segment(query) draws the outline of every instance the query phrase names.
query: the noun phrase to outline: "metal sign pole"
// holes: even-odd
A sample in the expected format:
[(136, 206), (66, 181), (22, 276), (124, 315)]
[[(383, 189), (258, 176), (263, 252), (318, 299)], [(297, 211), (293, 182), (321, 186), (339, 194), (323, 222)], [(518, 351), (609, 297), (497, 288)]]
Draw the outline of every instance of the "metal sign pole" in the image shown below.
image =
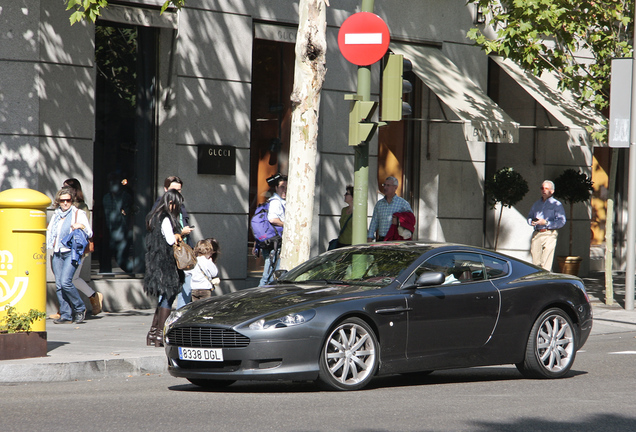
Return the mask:
[(636, 224), (636, 49), (636, 32), (634, 32), (634, 39), (632, 59), (632, 82), (630, 134), (629, 161), (628, 188), (628, 214), (633, 216), (628, 216), (626, 245), (627, 249), (626, 257), (627, 261), (626, 266), (625, 297), (625, 310), (634, 310), (634, 299), (636, 256), (635, 244)]
[[(352, 227), (352, 244), (358, 244), (367, 242), (368, 193), (369, 171), (369, 144), (365, 142), (355, 147), (354, 174), (354, 193)], [(371, 66), (358, 66), (358, 73), (357, 94), (361, 96), (363, 101), (370, 101), (371, 75)], [(374, 0), (362, 0), (361, 9), (362, 12), (373, 12), (374, 6)]]

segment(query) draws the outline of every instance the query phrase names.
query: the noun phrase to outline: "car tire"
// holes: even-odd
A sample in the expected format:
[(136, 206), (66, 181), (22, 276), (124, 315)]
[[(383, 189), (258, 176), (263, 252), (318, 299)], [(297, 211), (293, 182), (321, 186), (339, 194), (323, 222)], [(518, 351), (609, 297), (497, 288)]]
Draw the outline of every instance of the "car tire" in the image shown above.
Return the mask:
[(577, 348), (577, 335), (571, 319), (564, 311), (558, 308), (551, 308), (542, 313), (534, 323), (527, 342), (524, 362), (516, 364), (517, 369), (527, 378), (538, 378), (551, 379), (563, 377), (569, 372), (574, 362)]
[(194, 379), (186, 378), (189, 382), (197, 386), (212, 390), (220, 388), (224, 388), (234, 383), (236, 380), (221, 380), (199, 379)]
[(327, 388), (335, 390), (358, 390), (366, 386), (371, 380), (375, 374), (379, 363), (379, 344), (376, 336), (372, 329), (364, 320), (355, 317), (346, 319), (337, 324), (325, 340), (320, 356), (320, 368), (319, 379)]

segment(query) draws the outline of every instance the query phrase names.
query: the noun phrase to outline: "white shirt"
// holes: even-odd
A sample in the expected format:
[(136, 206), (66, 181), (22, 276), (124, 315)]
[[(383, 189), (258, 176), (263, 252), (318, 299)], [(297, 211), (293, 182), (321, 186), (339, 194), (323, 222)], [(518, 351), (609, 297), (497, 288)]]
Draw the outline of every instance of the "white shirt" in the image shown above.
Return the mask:
[(171, 222), (169, 217), (165, 217), (162, 222), (161, 226), (161, 230), (164, 237), (167, 243), (172, 246), (176, 241), (176, 238), (173, 231)]
[(278, 194), (274, 193), (274, 195), (270, 199), (270, 203), (268, 213), (268, 218), (270, 222), (277, 218), (284, 223), (285, 219), (285, 210), (286, 200), (282, 199)]
[(193, 269), (185, 271), (186, 275), (191, 275), (191, 289), (212, 289), (213, 287), (210, 281), (218, 275), (218, 269), (212, 260), (201, 255), (197, 257), (197, 264)]

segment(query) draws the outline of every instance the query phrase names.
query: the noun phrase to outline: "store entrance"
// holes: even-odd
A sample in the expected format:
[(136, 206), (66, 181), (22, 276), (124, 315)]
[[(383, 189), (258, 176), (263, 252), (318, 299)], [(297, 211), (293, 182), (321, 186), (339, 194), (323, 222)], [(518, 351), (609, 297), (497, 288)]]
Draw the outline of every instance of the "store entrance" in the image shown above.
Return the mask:
[(94, 147), (94, 181), (93, 185), (95, 248), (93, 259), (93, 276), (139, 275), (144, 272), (144, 258), (145, 216), (151, 209), (155, 187), (156, 146), (155, 121), (158, 32), (155, 28), (130, 26), (114, 23), (102, 22), (96, 26), (96, 125)]

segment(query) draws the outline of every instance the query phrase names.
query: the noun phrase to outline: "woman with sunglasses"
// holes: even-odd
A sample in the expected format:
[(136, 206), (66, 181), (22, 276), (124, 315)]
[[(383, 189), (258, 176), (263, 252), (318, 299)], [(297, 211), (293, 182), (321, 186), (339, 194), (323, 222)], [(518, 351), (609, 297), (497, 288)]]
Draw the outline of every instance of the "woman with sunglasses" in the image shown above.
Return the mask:
[(353, 212), (353, 193), (354, 189), (352, 185), (347, 185), (344, 199), (348, 206), (342, 208), (339, 223), (340, 227), (340, 231), (338, 239), (338, 247), (348, 246), (352, 244), (352, 228), (353, 222), (351, 221)]
[(73, 205), (75, 198), (75, 193), (73, 189), (68, 187), (63, 187), (57, 192), (54, 202), (55, 211), (47, 229), (47, 249), (52, 249), (52, 269), (55, 277), (56, 293), (60, 308), (60, 317), (52, 322), (56, 324), (82, 323), (85, 317), (86, 307), (72, 281), (73, 277), (80, 262), (67, 244), (63, 243), (68, 235), (78, 229), (83, 231), (86, 239), (90, 238), (93, 234), (92, 230), (85, 211), (79, 209)]
[[(73, 278), (73, 283), (77, 289), (89, 299), (92, 309), (92, 315), (94, 316), (102, 312), (103, 298), (102, 293), (97, 292), (92, 289), (84, 279), (80, 277), (82, 270), (82, 265), (86, 259), (90, 264), (89, 251), (85, 250), (85, 260), (81, 261)], [(75, 191), (75, 200), (72, 204), (79, 209), (84, 210), (87, 215), (90, 225), (90, 210), (88, 206), (85, 202), (81, 184), (77, 178), (69, 178), (64, 181), (63, 186), (69, 187)]]

